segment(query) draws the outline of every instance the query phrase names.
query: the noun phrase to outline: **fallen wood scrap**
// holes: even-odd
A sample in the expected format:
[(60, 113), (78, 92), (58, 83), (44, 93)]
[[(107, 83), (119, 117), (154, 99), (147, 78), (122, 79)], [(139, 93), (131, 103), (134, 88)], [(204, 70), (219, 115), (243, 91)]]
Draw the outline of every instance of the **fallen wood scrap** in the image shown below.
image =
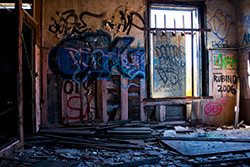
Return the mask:
[(145, 148), (141, 146), (137, 146), (133, 145), (132, 146), (127, 144), (119, 144), (115, 143), (117, 144), (105, 143), (87, 143), (79, 142), (63, 141), (59, 141), (56, 143), (63, 144), (79, 145), (83, 147), (88, 147), (88, 148), (93, 146), (94, 148), (94, 146), (103, 147), (113, 148), (120, 149), (143, 149)]
[(125, 134), (123, 133), (130, 134), (151, 134), (152, 132), (151, 128), (143, 127), (118, 127), (120, 128), (115, 128), (107, 131), (108, 133), (112, 133), (115, 134), (113, 133)]
[(111, 138), (124, 139), (145, 139), (154, 138), (157, 136), (150, 134), (128, 134), (124, 133), (122, 134), (118, 133), (114, 133), (114, 134), (111, 133), (109, 134), (100, 135), (99, 137)]
[(118, 127), (120, 127), (120, 125), (105, 125), (107, 126), (102, 126), (96, 127), (95, 131), (96, 130), (97, 131), (106, 130)]
[(188, 156), (198, 156), (205, 155), (218, 154), (225, 153), (240, 152), (249, 151), (250, 149), (250, 145), (249, 143), (241, 142), (232, 142), (212, 141), (193, 141), (175, 140), (161, 140), (162, 143), (170, 147), (183, 155)]
[(56, 141), (57, 140), (37, 140), (35, 141), (26, 141), (25, 140), (24, 145), (30, 145), (37, 144), (35, 145), (41, 144), (52, 143)]
[(42, 133), (46, 133), (59, 134), (68, 134), (83, 135), (91, 135), (95, 133), (95, 131), (85, 130), (69, 130), (61, 128), (59, 129), (42, 129), (38, 132)]
[(64, 161), (50, 160), (43, 160), (38, 162), (35, 164), (31, 166), (34, 167), (69, 167), (78, 166), (73, 164), (74, 162), (75, 161), (71, 162)]
[(69, 127), (63, 128), (61, 129), (70, 130), (83, 130), (98, 131), (102, 130), (111, 129), (116, 127), (120, 127), (120, 125), (116, 124), (114, 125), (106, 125), (92, 126), (87, 126), (83, 127), (85, 126), (81, 126)]
[(65, 141), (59, 141), (57, 142), (63, 146), (63, 147), (78, 148), (91, 148), (103, 150), (114, 151), (114, 152), (127, 151), (124, 149), (118, 149), (107, 147), (102, 145), (86, 144), (73, 142)]
[(133, 142), (129, 140), (124, 139), (126, 140), (122, 139), (124, 140), (120, 139), (114, 138), (108, 138), (109, 141), (117, 142), (122, 143), (135, 145), (139, 145), (138, 144)]
[(71, 122), (66, 125), (70, 127), (81, 126), (87, 126), (87, 125), (91, 126), (100, 125), (100, 123), (103, 121), (100, 119), (96, 119), (92, 120), (86, 120), (75, 122)]
[(87, 127), (81, 126), (76, 126), (74, 127), (68, 127), (62, 128), (60, 129), (69, 130), (88, 130), (92, 131), (96, 129), (96, 127), (94, 126), (85, 126)]
[(174, 129), (174, 125), (164, 124), (160, 124), (158, 125), (150, 125), (149, 127), (152, 129)]
[(192, 166), (197, 166), (211, 164), (222, 163), (235, 162), (233, 163), (238, 162), (249, 162), (250, 160), (250, 158), (246, 157), (245, 159), (245, 157), (243, 158), (229, 159), (221, 160), (207, 161), (198, 162), (194, 162), (193, 161)]
[(243, 123), (239, 126), (241, 126), (248, 129), (249, 127), (250, 129), (250, 126), (246, 124)]
[(31, 156), (28, 158), (33, 159), (44, 159), (55, 158), (55, 156), (41, 156), (35, 155), (37, 156)]
[(141, 123), (130, 123), (122, 125), (122, 127), (141, 127), (145, 126)]
[(148, 159), (139, 161), (129, 162), (122, 163), (113, 165), (106, 165), (103, 167), (129, 167), (133, 166), (132, 167), (140, 165), (147, 164), (156, 163), (160, 161), (160, 158), (151, 158), (153, 159)]
[(250, 139), (244, 139), (228, 138), (217, 138), (201, 137), (160, 137), (156, 136), (157, 139), (162, 140), (178, 140), (193, 141), (215, 141), (230, 142), (250, 142)]
[(118, 124), (122, 125), (123, 124), (127, 124), (131, 122), (131, 120), (120, 120), (116, 121), (111, 121), (107, 123), (110, 124)]
[(48, 134), (44, 134), (44, 136), (53, 138), (62, 140), (66, 140), (79, 142), (90, 143), (99, 143), (97, 141), (93, 141), (85, 139), (80, 139), (69, 137), (54, 135)]
[(36, 162), (28, 160), (19, 159), (13, 158), (4, 157), (0, 157), (0, 160), (5, 160), (13, 162), (19, 162), (31, 164), (36, 163)]
[(76, 138), (60, 136), (56, 135), (51, 135), (47, 134), (44, 136), (53, 138), (58, 139), (56, 143), (63, 144), (65, 144), (73, 146), (79, 146), (87, 148), (97, 148), (106, 147), (105, 149), (107, 150), (106, 148), (129, 149), (144, 149), (143, 147), (139, 146), (135, 146), (130, 144), (132, 143), (127, 144), (115, 143), (117, 144), (112, 143), (108, 143), (108, 141), (98, 141), (83, 139), (76, 139)]

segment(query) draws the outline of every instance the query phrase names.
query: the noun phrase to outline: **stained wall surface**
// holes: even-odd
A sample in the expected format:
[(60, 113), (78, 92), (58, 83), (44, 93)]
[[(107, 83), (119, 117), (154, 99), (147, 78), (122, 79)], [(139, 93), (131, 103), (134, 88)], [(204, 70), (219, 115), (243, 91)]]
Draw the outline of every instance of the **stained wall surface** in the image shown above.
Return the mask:
[[(248, 72), (249, 46), (250, 40), (249, 36), (250, 10), (249, 12), (250, 2), (247, 0), (236, 1), (230, 0), (207, 0), (205, 11), (205, 26), (212, 31), (206, 33), (205, 47), (208, 52), (208, 69), (209, 95), (214, 98), (206, 100), (201, 100), (197, 111), (192, 111), (198, 113), (197, 117), (192, 119), (199, 119), (202, 123), (232, 124), (234, 120), (234, 110), (236, 95), (237, 80), (241, 80), (241, 101), (243, 117), (248, 116), (247, 109), (250, 96), (248, 80)], [(146, 10), (146, 1), (142, 0), (130, 0), (126, 1), (120, 0), (112, 1), (114, 0), (88, 0), (84, 1), (78, 0), (55, 0), (53, 1), (43, 0), (42, 33), (43, 46), (41, 51), (43, 58), (43, 99), (45, 99), (44, 107), (44, 113), (42, 119), (43, 124), (46, 124), (46, 112), (53, 112), (47, 110), (47, 106), (50, 106), (47, 95), (46, 86), (48, 81), (46, 76), (53, 74), (49, 65), (50, 61), (54, 61), (60, 59), (55, 55), (54, 60), (49, 59), (51, 49), (57, 45), (59, 41), (66, 38), (68, 34), (72, 34), (76, 35), (88, 32), (96, 32), (96, 30), (102, 30), (105, 34), (110, 36), (111, 42), (117, 37), (132, 37), (134, 41), (126, 49), (123, 53), (130, 53), (126, 50), (132, 48), (137, 48), (137, 57), (138, 63), (127, 67), (129, 71), (143, 62), (143, 69), (148, 55), (145, 51), (145, 45), (146, 37), (143, 29), (146, 25), (146, 20), (145, 16)], [(92, 84), (91, 89), (87, 89), (73, 79), (64, 80), (62, 79), (60, 84), (61, 88), (61, 98), (56, 101), (62, 105), (62, 122), (64, 123), (98, 117), (96, 105), (92, 99), (96, 98), (96, 90)], [(140, 88), (137, 92), (133, 92), (142, 102), (142, 95), (146, 98), (146, 93), (145, 80), (141, 80), (139, 84), (130, 80), (128, 83)], [(71, 55), (73, 66), (68, 68), (77, 68), (79, 61), (76, 56)], [(118, 83), (118, 88), (108, 90), (108, 94), (119, 93), (119, 87), (127, 87)], [(111, 109), (119, 111), (120, 98), (116, 97), (118, 103)], [(110, 72), (114, 75), (122, 75), (116, 68)], [(142, 77), (149, 78), (148, 74), (144, 73)], [(87, 118), (84, 112), (89, 109)], [(108, 81), (108, 83), (114, 83), (117, 81)], [(69, 54), (76, 53), (72, 50)], [(132, 54), (134, 57), (135, 53), (133, 50)], [(105, 40), (101, 41), (105, 44)], [(138, 68), (139, 72), (142, 68)]]

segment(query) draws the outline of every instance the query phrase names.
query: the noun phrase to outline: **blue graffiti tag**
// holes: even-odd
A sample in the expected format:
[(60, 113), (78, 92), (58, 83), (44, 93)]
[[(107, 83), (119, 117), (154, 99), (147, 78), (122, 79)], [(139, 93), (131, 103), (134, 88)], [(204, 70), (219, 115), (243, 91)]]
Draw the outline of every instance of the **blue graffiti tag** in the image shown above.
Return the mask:
[(73, 79), (77, 83), (81, 83), (87, 81), (90, 85), (94, 80), (101, 79), (108, 79), (111, 75), (114, 68), (117, 71), (124, 77), (128, 79), (141, 78), (145, 78), (145, 53), (144, 49), (136, 48), (135, 49), (129, 48), (134, 39), (133, 37), (117, 37), (111, 42), (111, 35), (100, 30), (96, 31), (98, 32), (85, 33), (82, 35), (68, 36), (67, 38), (63, 39), (50, 51), (49, 56), (49, 67), (53, 74), (61, 75), (62, 79)]
[(250, 15), (245, 15), (245, 13), (243, 12), (239, 14), (240, 19), (239, 23), (240, 22), (239, 28), (240, 27), (246, 27), (250, 28)]
[(235, 25), (235, 21), (234, 23), (233, 19), (227, 12), (222, 10), (223, 9), (218, 9), (214, 14), (207, 22), (210, 27), (211, 27), (213, 34), (217, 36), (221, 41), (223, 41), (228, 37), (230, 28), (231, 28), (231, 25)]

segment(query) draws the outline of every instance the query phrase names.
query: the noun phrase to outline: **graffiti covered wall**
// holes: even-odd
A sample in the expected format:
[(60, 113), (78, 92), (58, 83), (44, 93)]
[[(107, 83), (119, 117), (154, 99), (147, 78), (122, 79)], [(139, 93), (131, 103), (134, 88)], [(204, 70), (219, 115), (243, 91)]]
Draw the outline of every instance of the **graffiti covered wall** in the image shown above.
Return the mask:
[(73, 1), (61, 0), (57, 0), (53, 1), (44, 1), (44, 9), (46, 9), (46, 12), (44, 12), (43, 37), (44, 46), (48, 46), (55, 45), (59, 39), (63, 39), (69, 34), (81, 34), (85, 32), (94, 32), (98, 29), (101, 29), (111, 34), (113, 38), (117, 36), (121, 36), (128, 35), (133, 36), (135, 40), (134, 46), (137, 46), (139, 42), (142, 46), (144, 42), (144, 35), (141, 30), (143, 29), (145, 24), (143, 14), (145, 5), (143, 0), (135, 1), (131, 0), (127, 1), (117, 0), (118, 1), (106, 0), (94, 0), (96, 1), (88, 0), (84, 1), (78, 0)]
[(238, 52), (233, 50), (210, 50), (209, 53), (209, 86), (210, 84), (209, 91), (210, 89), (209, 95), (212, 96), (212, 99), (203, 99), (197, 102), (193, 103), (194, 108), (198, 109), (198, 112), (194, 110), (197, 120), (201, 123), (210, 123), (220, 125), (232, 125), (234, 121), (234, 111), (236, 102), (237, 82), (240, 79), (238, 75), (238, 69), (239, 63), (238, 56)]
[(210, 30), (211, 28), (211, 33), (208, 33), (207, 36), (208, 37), (207, 46), (209, 48), (213, 47), (218, 48), (227, 48), (231, 47), (232, 48), (237, 46), (237, 27), (236, 20), (237, 22), (236, 16), (236, 12), (234, 4), (230, 1), (222, 1), (212, 0), (210, 1), (206, 1), (207, 7), (207, 26)]
[[(44, 54), (48, 53), (45, 57), (44, 63), (48, 63), (42, 67), (47, 68), (46, 73), (60, 76), (62, 88), (61, 92), (62, 114), (62, 122), (65, 123), (100, 118), (100, 113), (98, 113), (98, 108), (95, 101), (96, 95), (96, 80), (108, 80), (113, 75), (120, 75), (127, 79), (132, 80), (136, 78), (143, 79), (145, 76), (145, 64), (144, 33), (143, 29), (145, 25), (143, 14), (145, 5), (143, 0), (135, 1), (130, 0), (125, 2), (120, 0), (116, 1), (107, 0), (83, 1), (78, 0), (74, 1), (60, 0), (56, 0), (52, 2), (48, 1), (43, 1), (43, 8), (47, 12), (43, 11), (43, 20), (42, 37)], [(132, 85), (139, 87), (141, 86), (130, 81), (128, 85), (121, 83), (122, 89), (127, 89)], [(145, 82), (141, 82), (142, 86), (145, 85)], [(46, 84), (46, 78), (42, 81)], [(44, 99), (46, 99), (46, 93), (44, 93)]]

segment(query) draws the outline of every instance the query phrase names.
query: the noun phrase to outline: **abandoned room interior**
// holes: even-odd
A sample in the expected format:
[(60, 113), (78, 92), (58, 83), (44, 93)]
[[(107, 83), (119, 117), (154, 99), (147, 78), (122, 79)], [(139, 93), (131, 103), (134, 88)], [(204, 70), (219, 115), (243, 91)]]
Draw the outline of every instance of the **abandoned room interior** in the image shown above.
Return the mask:
[(0, 166), (21, 167), (30, 166), (37, 167), (48, 166), (52, 167), (117, 166), (138, 166), (143, 167), (180, 166), (250, 166), (250, 0), (76, 0), (0, 0), (1, 37), (0, 78)]

